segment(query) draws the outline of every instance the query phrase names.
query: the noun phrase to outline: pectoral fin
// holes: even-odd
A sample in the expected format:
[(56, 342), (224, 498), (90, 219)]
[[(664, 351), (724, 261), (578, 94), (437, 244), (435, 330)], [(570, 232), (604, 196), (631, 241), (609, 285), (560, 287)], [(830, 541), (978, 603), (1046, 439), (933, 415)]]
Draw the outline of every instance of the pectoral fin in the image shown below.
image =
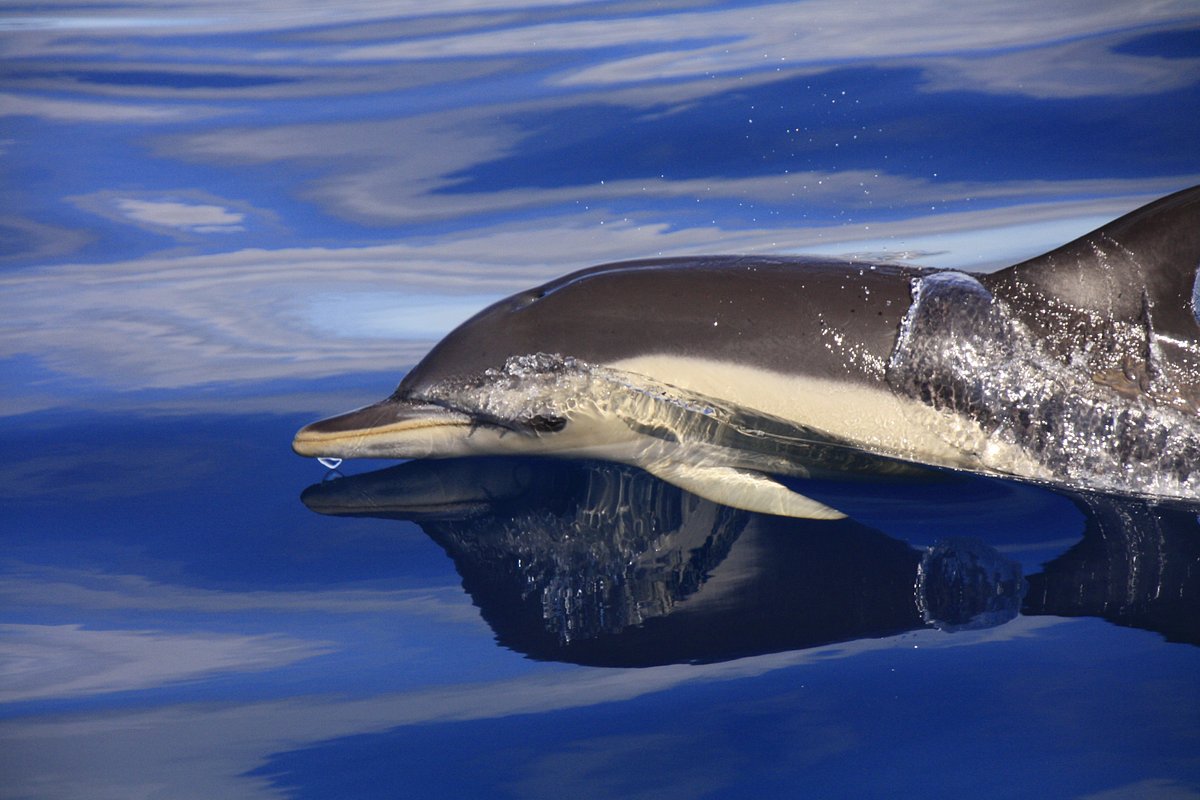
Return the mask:
[(720, 466), (699, 466), (673, 462), (661, 462), (653, 465), (642, 465), (647, 471), (664, 481), (713, 502), (752, 512), (808, 519), (843, 519), (846, 515), (817, 501), (795, 492), (763, 473)]

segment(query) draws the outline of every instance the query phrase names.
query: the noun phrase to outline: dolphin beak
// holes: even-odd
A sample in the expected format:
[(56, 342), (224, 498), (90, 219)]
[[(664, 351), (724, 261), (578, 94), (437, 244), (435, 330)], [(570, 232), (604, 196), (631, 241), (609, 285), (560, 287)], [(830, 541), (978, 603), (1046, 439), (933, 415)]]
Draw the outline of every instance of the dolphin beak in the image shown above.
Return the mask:
[(454, 454), (470, 431), (472, 422), (468, 415), (432, 405), (389, 399), (346, 413), (309, 424), (298, 431), (293, 442), (293, 450), (301, 456), (348, 458), (364, 457), (391, 458), (420, 458)]

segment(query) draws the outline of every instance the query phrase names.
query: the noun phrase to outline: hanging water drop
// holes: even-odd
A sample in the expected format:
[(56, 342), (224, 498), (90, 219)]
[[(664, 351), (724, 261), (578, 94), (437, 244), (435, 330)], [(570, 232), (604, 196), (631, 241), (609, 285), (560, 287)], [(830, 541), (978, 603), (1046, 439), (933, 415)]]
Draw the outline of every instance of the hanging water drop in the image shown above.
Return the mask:
[(343, 461), (343, 458), (329, 457), (318, 457), (317, 460), (320, 464), (330, 470), (334, 470), (338, 468)]

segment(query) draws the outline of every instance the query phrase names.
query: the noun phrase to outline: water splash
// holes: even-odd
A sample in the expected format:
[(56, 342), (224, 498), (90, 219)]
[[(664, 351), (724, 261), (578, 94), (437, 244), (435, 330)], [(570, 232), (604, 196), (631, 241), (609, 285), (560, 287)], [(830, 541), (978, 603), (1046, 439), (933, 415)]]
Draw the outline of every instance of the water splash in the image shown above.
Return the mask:
[[(895, 391), (937, 411), (936, 432), (957, 447), (973, 455), (983, 470), (1022, 475), (1070, 486), (1146, 496), (1189, 498), (1200, 496), (1200, 418), (1108, 380), (1093, 370), (1086, 344), (1063, 359), (1045, 351), (1031, 332), (974, 277), (949, 271), (914, 280), (913, 303), (902, 325), (887, 372), (887, 381)], [(1020, 453), (1027, 463), (1013, 464), (1012, 453)]]

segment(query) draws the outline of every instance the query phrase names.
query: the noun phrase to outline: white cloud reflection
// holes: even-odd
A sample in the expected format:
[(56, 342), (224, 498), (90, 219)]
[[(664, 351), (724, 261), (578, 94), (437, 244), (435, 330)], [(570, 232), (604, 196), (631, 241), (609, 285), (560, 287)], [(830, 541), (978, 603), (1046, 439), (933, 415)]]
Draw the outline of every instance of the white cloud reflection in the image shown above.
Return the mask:
[(111, 692), (139, 690), (210, 677), (220, 673), (270, 670), (333, 651), (327, 643), (310, 642), (279, 635), (246, 635), (207, 633), (181, 633), (147, 630), (94, 630), (75, 625), (0, 624), (0, 703), (49, 698), (65, 698)]
[[(431, 14), (429, 4), (416, 0), (397, 0), (383, 4), (375, 0), (347, 0), (331, 5), (304, 0), (255, 0), (234, 4), (221, 0), (192, 0), (186, 3), (163, 3), (158, 0), (125, 0), (113, 3), (106, 0), (42, 0), (33, 14), (11, 13), (0, 19), (0, 30), (43, 30), (100, 31), (174, 27), (184, 29), (202, 28), (220, 32), (287, 29), (323, 25), (340, 25), (400, 17), (423, 17)], [(539, 9), (586, 4), (593, 0), (444, 0), (437, 5), (436, 14), (522, 9)]]
[(60, 122), (146, 124), (165, 123), (199, 119), (221, 115), (228, 112), (213, 106), (184, 106), (159, 103), (114, 102), (94, 100), (56, 98), (10, 92), (0, 93), (0, 117), (10, 116), (30, 116)]
[(195, 798), (276, 798), (284, 795), (265, 780), (248, 774), (272, 754), (299, 749), (329, 739), (427, 723), (487, 719), (576, 708), (628, 700), (687, 685), (747, 679), (781, 670), (874, 652), (953, 648), (1038, 636), (1044, 629), (1073, 622), (1053, 617), (1022, 617), (996, 629), (948, 634), (931, 630), (708, 665), (674, 665), (641, 669), (541, 669), (521, 677), (478, 684), (452, 684), (404, 693), (378, 695), (365, 698), (305, 697), (281, 701), (200, 706), (170, 706), (158, 709), (0, 722), (0, 770), (6, 771), (11, 792), (51, 794), (61, 800), (139, 797), (149, 785), (175, 800)]
[(133, 221), (143, 223), (203, 233), (241, 231), (245, 229), (241, 223), (247, 218), (245, 214), (233, 212), (221, 206), (183, 203), (172, 201), (141, 200), (133, 198), (122, 198), (117, 201), (119, 211)]
[(1111, 38), (1067, 42), (1048, 48), (997, 53), (983, 59), (949, 55), (925, 71), (924, 89), (928, 91), (980, 91), (998, 94), (1025, 95), (1040, 99), (1138, 95), (1164, 92), (1188, 86), (1200, 79), (1200, 59), (1146, 57), (1122, 54), (1113, 50)]
[[(1170, 189), (1166, 181), (1082, 182), (1073, 186), (1032, 184), (980, 186), (981, 193), (1048, 196), (1068, 188), (1105, 199), (1070, 202), (1031, 202), (978, 212), (934, 213), (917, 219), (823, 228), (770, 227), (728, 231), (715, 226), (671, 227), (657, 219), (617, 218), (602, 226), (590, 215), (479, 229), (451, 238), (346, 248), (249, 249), (208, 255), (162, 256), (100, 264), (68, 264), (0, 275), (0, 357), (31, 357), (57, 373), (83, 378), (113, 389), (179, 388), (221, 382), (323, 377), (361, 372), (399, 372), (423, 354), (431, 343), (488, 301), (590, 264), (629, 258), (704, 252), (811, 252), (902, 256), (911, 251), (940, 254), (927, 260), (950, 266), (982, 267), (1021, 259), (1085, 233), (1096, 220), (1113, 218)], [(827, 191), (862, 191), (851, 177), (852, 186), (835, 186)], [(21, 386), (8, 386), (8, 394), (21, 396)]]
[[(235, 5), (201, 0), (168, 5), (143, 0), (116, 4), (42, 4), (38, 13), (0, 17), (0, 29), (9, 33), (4, 52), (11, 58), (118, 57), (166, 60), (179, 65), (220, 56), (212, 71), (227, 71), (237, 62), (258, 71), (264, 65), (371, 65), (370, 85), (389, 85), (389, 66), (436, 62), (445, 72), (490, 59), (524, 62), (557, 57), (551, 84), (578, 89), (686, 81), (711, 82), (714, 76), (751, 75), (761, 72), (803, 74), (855, 66), (909, 66), (923, 70), (930, 90), (976, 90), (1046, 97), (1128, 94), (1162, 91), (1197, 79), (1199, 60), (1142, 58), (1113, 51), (1121, 41), (1164, 27), (1194, 24), (1200, 17), (1192, 0), (1167, 0), (1134, 6), (1122, 0), (1046, 2), (1006, 0), (950, 5), (934, 0), (899, 3), (877, 0), (849, 5), (839, 0), (762, 3), (711, 7), (688, 2), (662, 8), (569, 0), (533, 2), (470, 0), (438, 4), (435, 14), (427, 4), (356, 1), (326, 7), (303, 1), (261, 0)], [(243, 49), (227, 44), (215, 51), (181, 45), (169, 35), (212, 36), (277, 34), (266, 45)], [(311, 72), (303, 82), (314, 92), (328, 91), (327, 78)]]
[[(840, 0), (810, 0), (804, 3), (771, 3), (647, 16), (527, 24), (510, 28), (358, 46), (338, 55), (341, 60), (405, 60), (618, 49), (625, 52), (596, 64), (566, 70), (557, 80), (565, 85), (582, 86), (692, 79), (746, 71), (835, 69), (854, 64), (914, 63), (941, 74), (933, 89), (979, 89), (1040, 96), (1070, 96), (1158, 91), (1195, 80), (1200, 60), (1170, 61), (1116, 55), (1105, 43), (1078, 45), (1080, 39), (1126, 34), (1135, 26), (1143, 28), (1197, 18), (1195, 5), (1185, 0), (1140, 6), (1134, 14), (1124, 2), (1062, 2), (1050, 4), (1013, 0), (948, 5), (938, 0), (896, 3), (885, 0), (848, 6)], [(1112, 81), (1113, 76), (1134, 69), (1140, 79)], [(1067, 61), (1090, 67), (1062, 72)], [(1038, 51), (1065, 46), (1067, 55)], [(1019, 64), (1018, 80), (1003, 79)], [(647, 52), (631, 56), (624, 53), (639, 47)], [(1087, 59), (1070, 58), (1083, 51)]]
[(83, 570), (25, 565), (9, 565), (0, 582), (0, 598), (7, 607), (58, 607), (101, 610), (228, 614), (249, 611), (272, 613), (366, 614), (371, 613), (404, 614), (446, 622), (479, 623), (478, 612), (458, 586), (405, 589), (324, 588), (319, 591), (281, 590), (229, 591), (163, 583), (138, 575), (97, 573)]
[(198, 235), (241, 233), (252, 227), (278, 227), (278, 220), (274, 213), (254, 207), (248, 203), (223, 199), (206, 192), (185, 189), (177, 191), (100, 191), (68, 198), (79, 208), (117, 222), (135, 225), (150, 231), (170, 235), (185, 241), (192, 240)]
[[(288, 167), (324, 164), (329, 153), (338, 153), (338, 168), (312, 180), (301, 194), (343, 219), (366, 225), (410, 225), (515, 213), (556, 215), (595, 208), (591, 218), (599, 222), (609, 209), (653, 209), (658, 215), (693, 220), (707, 203), (732, 202), (762, 207), (764, 217), (783, 209), (800, 216), (790, 227), (802, 226), (805, 209), (839, 209), (846, 220), (875, 217), (882, 211), (922, 218), (946, 203), (979, 202), (1009, 206), (1063, 198), (1165, 193), (1183, 188), (1198, 177), (1174, 175), (1166, 178), (1070, 180), (944, 181), (878, 169), (784, 170), (767, 175), (678, 179), (649, 176), (548, 187), (528, 186), (495, 190), (472, 190), (463, 186), (461, 176), (474, 167), (543, 146), (535, 142), (540, 132), (494, 119), (494, 107), (479, 108), (397, 119), (229, 129), (156, 140), (158, 154), (191, 161)], [(717, 205), (713, 217), (723, 214)]]

